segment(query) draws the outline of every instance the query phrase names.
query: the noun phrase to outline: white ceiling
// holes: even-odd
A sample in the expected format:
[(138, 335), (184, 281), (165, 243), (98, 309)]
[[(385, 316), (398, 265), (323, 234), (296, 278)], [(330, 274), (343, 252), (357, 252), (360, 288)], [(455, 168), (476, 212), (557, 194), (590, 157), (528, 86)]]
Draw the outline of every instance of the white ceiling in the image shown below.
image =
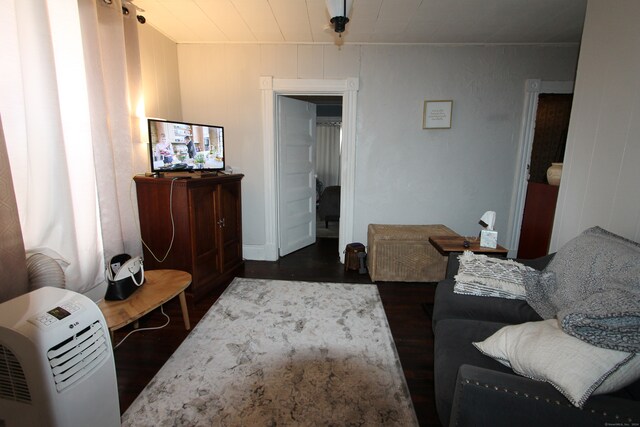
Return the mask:
[[(342, 42), (349, 43), (442, 43), (519, 44), (580, 43), (587, 0), (355, 0)], [(324, 0), (131, 0), (140, 9), (137, 13), (146, 17), (147, 23), (177, 43), (335, 43), (338, 37), (328, 26), (330, 18)]]

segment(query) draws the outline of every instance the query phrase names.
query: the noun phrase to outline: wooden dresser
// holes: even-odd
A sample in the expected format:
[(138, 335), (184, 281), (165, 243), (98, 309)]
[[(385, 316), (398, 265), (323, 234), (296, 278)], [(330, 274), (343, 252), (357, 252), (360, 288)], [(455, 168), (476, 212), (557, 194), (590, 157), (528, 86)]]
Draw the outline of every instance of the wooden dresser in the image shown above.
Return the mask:
[(229, 281), (243, 264), (242, 248), (241, 193), (241, 174), (197, 178), (135, 177), (141, 232), (144, 243), (144, 265), (146, 270), (163, 269), (175, 269), (189, 272), (192, 276), (192, 282), (187, 291), (198, 299), (216, 287)]

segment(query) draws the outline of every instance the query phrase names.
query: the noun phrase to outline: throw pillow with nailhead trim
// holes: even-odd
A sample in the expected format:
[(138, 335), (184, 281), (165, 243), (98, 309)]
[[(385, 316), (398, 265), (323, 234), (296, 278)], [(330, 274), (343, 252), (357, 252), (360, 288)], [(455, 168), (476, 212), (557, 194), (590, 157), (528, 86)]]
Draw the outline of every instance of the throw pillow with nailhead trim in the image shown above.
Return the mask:
[(564, 395), (575, 406), (581, 408), (592, 394), (604, 394), (616, 391), (640, 379), (640, 356), (634, 353), (629, 353), (597, 347), (564, 333), (558, 324), (557, 319), (549, 319), (544, 321), (532, 322), (504, 327), (482, 342), (472, 343), (476, 348), (484, 354), (513, 369), (515, 373), (536, 380), (548, 382)]

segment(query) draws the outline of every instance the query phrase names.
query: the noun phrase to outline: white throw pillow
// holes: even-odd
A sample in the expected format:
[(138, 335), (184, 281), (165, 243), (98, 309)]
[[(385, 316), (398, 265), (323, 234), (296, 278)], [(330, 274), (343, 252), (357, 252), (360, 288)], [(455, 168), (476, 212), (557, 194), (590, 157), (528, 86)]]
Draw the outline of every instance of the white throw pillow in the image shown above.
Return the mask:
[(563, 332), (556, 319), (549, 319), (544, 321), (532, 322), (504, 327), (482, 342), (473, 343), (482, 353), (513, 369), (516, 373), (529, 378), (550, 383), (574, 405), (581, 408), (591, 394), (606, 394), (620, 389), (636, 381), (640, 376), (640, 358), (637, 354), (599, 348), (571, 336)]

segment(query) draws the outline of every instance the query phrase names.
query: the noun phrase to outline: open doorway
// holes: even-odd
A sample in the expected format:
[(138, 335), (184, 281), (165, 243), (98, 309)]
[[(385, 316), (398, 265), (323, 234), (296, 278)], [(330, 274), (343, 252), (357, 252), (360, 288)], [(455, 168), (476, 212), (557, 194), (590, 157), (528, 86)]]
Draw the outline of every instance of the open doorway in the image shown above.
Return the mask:
[(303, 95), (330, 95), (342, 97), (342, 137), (340, 182), (341, 186), (339, 239), (336, 249), (340, 262), (344, 262), (344, 252), (340, 250), (349, 242), (353, 241), (354, 227), (355, 161), (356, 150), (357, 106), (359, 78), (331, 79), (277, 79), (270, 76), (261, 76), (260, 81), (262, 96), (264, 166), (265, 208), (265, 243), (261, 253), (256, 253), (256, 258), (275, 262), (279, 257), (279, 234), (277, 197), (273, 197), (278, 193), (276, 163), (277, 135), (276, 112), (277, 100), (280, 96)]
[(341, 175), (342, 121), (342, 97), (327, 95), (302, 95), (289, 97), (316, 104), (316, 138), (315, 161), (316, 205), (316, 238), (321, 239), (325, 238), (338, 239), (339, 235), (340, 213)]
[(319, 239), (339, 239), (341, 186), (342, 97), (330, 95), (279, 95), (277, 99), (276, 142), (277, 146), (278, 216), (279, 231), (278, 250), (280, 258), (315, 243)]
[(529, 173), (526, 196), (517, 256), (523, 259), (532, 259), (547, 255), (550, 244), (559, 186), (550, 184), (547, 179), (547, 169), (553, 164), (563, 162), (572, 104), (573, 94), (541, 93), (538, 98), (534, 136), (529, 166)]
[[(516, 180), (514, 188), (514, 195), (507, 238), (507, 245), (510, 257), (517, 257), (523, 225), (524, 214), (531, 168), (532, 156), (538, 165), (534, 167), (537, 175), (541, 171), (545, 171), (550, 165), (545, 163), (549, 162), (549, 158), (556, 158), (563, 155), (563, 144), (558, 144), (545, 151), (544, 155), (533, 154), (533, 146), (540, 94), (573, 94), (574, 81), (545, 81), (537, 79), (527, 79), (524, 84), (525, 92), (519, 152), (519, 160), (516, 166)], [(560, 135), (566, 139), (566, 132), (562, 136), (562, 128)], [(537, 205), (537, 202), (533, 201), (530, 205)], [(558, 142), (562, 138), (556, 138)], [(553, 205), (555, 210), (555, 200)], [(551, 219), (551, 229), (553, 219)]]

